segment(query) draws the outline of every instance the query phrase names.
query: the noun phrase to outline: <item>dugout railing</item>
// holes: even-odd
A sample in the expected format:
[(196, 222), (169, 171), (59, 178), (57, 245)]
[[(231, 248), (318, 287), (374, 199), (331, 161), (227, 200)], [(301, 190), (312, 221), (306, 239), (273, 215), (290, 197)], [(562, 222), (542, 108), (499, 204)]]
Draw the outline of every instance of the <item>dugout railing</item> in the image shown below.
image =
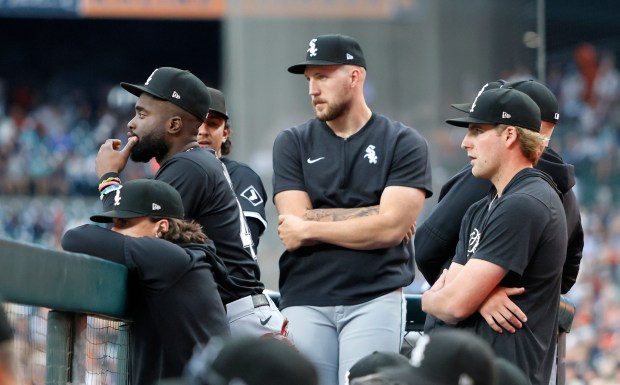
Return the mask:
[[(45, 383), (51, 385), (86, 384), (86, 340), (87, 316), (120, 321), (117, 335), (116, 370), (115, 385), (129, 385), (129, 372), (126, 300), (127, 296), (127, 270), (125, 266), (87, 255), (66, 252), (0, 238), (0, 298), (6, 302), (50, 308), (47, 316), (45, 374)], [(564, 385), (564, 364), (565, 338), (570, 329), (576, 307), (564, 296), (560, 308), (560, 330), (558, 336), (558, 350), (557, 385)], [(407, 294), (407, 309), (406, 332), (423, 332), (425, 314), (421, 309), (421, 295)], [(279, 300), (279, 293), (269, 293), (275, 301)]]

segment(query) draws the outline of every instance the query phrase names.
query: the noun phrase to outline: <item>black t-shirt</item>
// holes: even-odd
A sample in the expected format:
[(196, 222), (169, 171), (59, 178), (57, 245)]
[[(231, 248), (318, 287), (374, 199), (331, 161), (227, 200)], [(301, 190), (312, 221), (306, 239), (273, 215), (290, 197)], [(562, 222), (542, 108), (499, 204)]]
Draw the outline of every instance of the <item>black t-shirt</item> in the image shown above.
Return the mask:
[(225, 269), (211, 247), (204, 244), (177, 245), (162, 239), (147, 237), (136, 238), (127, 236), (93, 225), (84, 225), (67, 231), (62, 240), (62, 247), (68, 251), (87, 254), (125, 265), (128, 269), (128, 310), (133, 322), (130, 328), (130, 351), (132, 367), (132, 385), (152, 385), (159, 379), (181, 376), (185, 365), (190, 358), (196, 344), (206, 344), (212, 336), (229, 334), (229, 326), (224, 307), (218, 294), (213, 274)]
[(232, 182), (234, 191), (241, 206), (247, 223), (250, 228), (255, 252), (257, 251), (260, 236), (263, 234), (267, 226), (267, 222), (265, 212), (266, 199), (267, 195), (263, 184), (260, 178), (248, 165), (225, 157), (219, 159), (223, 162), (227, 169)]
[(557, 335), (562, 266), (565, 260), (567, 239), (566, 220), (559, 191), (552, 186), (553, 182), (549, 176), (538, 170), (528, 168), (519, 172), (506, 187), (501, 197), (495, 199), (495, 188), (487, 196), (469, 208), (463, 219), (454, 262), (464, 265), (472, 258), (485, 260), (507, 269), (508, 273), (498, 285), (506, 287), (525, 287), (524, 294), (510, 298), (529, 318), (516, 333), (498, 333), (492, 330), (482, 316), (477, 312), (456, 326), (470, 328), (490, 343), (498, 356), (503, 357), (514, 363), (528, 375), (533, 385), (548, 384), (552, 368)]
[[(427, 197), (431, 195), (431, 175), (427, 142), (416, 130), (377, 114), (373, 114), (367, 124), (355, 134), (345, 139), (337, 136), (326, 124), (315, 119), (298, 126), (282, 131), (275, 140), (273, 154), (274, 180), (274, 195), (287, 190), (305, 191), (309, 195), (313, 209), (332, 208), (354, 208), (378, 205), (384, 189), (389, 186), (402, 186), (416, 188), (426, 191)], [(303, 247), (292, 252), (285, 251), (280, 258), (280, 290), (282, 294), (281, 307), (301, 305), (327, 306), (359, 304), (411, 283), (414, 273), (414, 261), (405, 245), (365, 251), (348, 249), (330, 244), (320, 244), (315, 246)]]
[(208, 237), (214, 242), (218, 256), (222, 259), (228, 270), (229, 278), (233, 285), (233, 290), (229, 290), (223, 285), (218, 285), (223, 302), (228, 303), (248, 295), (262, 293), (264, 286), (260, 281), (260, 272), (252, 245), (251, 233), (241, 212), (240, 205), (233, 191), (229, 177), (224, 166), (209, 148), (195, 148), (189, 151), (178, 153), (164, 163), (155, 175), (155, 179), (166, 182), (176, 188), (182, 197), (186, 218), (191, 218), (200, 223)]
[[(465, 212), (471, 205), (484, 197), (492, 187), (490, 180), (474, 177), (471, 171), (471, 165), (467, 165), (451, 178), (442, 188), (436, 205), (430, 215), (417, 229), (414, 241), (417, 266), (429, 284), (433, 284), (440, 274), (443, 268), (447, 268), (452, 260), (458, 240), (459, 229)], [(575, 184), (574, 167), (565, 163), (553, 150), (546, 148), (535, 168), (543, 171), (550, 175), (563, 196), (563, 203), (566, 216), (569, 239), (566, 254), (566, 261), (563, 268), (562, 285), (562, 293), (566, 293), (575, 283), (579, 269), (584, 242), (580, 215), (578, 203), (572, 188)]]

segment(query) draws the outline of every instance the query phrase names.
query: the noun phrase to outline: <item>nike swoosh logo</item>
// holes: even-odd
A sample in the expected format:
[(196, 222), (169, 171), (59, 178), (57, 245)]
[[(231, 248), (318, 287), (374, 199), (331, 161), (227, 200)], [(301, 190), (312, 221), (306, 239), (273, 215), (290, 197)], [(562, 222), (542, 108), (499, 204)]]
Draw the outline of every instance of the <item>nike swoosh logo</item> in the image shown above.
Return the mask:
[(270, 316), (268, 317), (264, 320), (260, 320), (261, 325), (264, 326), (269, 322), (272, 317), (273, 316)]
[(322, 157), (314, 159), (309, 158), (307, 159), (307, 163), (310, 164), (316, 163), (317, 162), (325, 158), (326, 157)]

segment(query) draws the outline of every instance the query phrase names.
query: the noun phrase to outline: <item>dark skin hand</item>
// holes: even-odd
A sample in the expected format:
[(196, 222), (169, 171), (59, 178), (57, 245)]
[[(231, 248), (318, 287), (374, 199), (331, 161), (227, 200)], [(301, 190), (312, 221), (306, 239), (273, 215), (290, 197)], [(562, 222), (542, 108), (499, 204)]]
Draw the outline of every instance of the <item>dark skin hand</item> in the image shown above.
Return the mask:
[(121, 146), (122, 142), (118, 139), (109, 139), (103, 144), (101, 146), (96, 157), (96, 172), (99, 179), (108, 172), (113, 172), (120, 173), (125, 167), (127, 163), (133, 147), (139, 140), (137, 136), (130, 136), (127, 143), (122, 149)]

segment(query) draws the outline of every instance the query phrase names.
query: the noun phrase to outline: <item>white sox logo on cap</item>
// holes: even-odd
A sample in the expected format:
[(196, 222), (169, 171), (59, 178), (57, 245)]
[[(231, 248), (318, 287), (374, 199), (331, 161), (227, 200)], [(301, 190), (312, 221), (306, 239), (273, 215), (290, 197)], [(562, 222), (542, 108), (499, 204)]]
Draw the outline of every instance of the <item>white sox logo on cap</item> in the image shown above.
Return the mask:
[(123, 186), (121, 185), (116, 191), (114, 199), (114, 206), (119, 206), (122, 198), (120, 194), (121, 190)]
[(486, 83), (480, 90), (477, 95), (474, 101), (471, 106), (471, 108), (469, 112), (473, 112), (476, 106), (476, 103), (478, 99), (480, 96), (489, 85), (489, 83)]
[(313, 57), (317, 55), (318, 49), (316, 48), (316, 44), (317, 38), (313, 39), (309, 42), (309, 47), (307, 51), (309, 54), (309, 56)]
[(154, 75), (158, 70), (159, 69), (155, 69), (147, 79), (145, 83), (145, 85), (149, 85), (149, 84), (151, 81)]

